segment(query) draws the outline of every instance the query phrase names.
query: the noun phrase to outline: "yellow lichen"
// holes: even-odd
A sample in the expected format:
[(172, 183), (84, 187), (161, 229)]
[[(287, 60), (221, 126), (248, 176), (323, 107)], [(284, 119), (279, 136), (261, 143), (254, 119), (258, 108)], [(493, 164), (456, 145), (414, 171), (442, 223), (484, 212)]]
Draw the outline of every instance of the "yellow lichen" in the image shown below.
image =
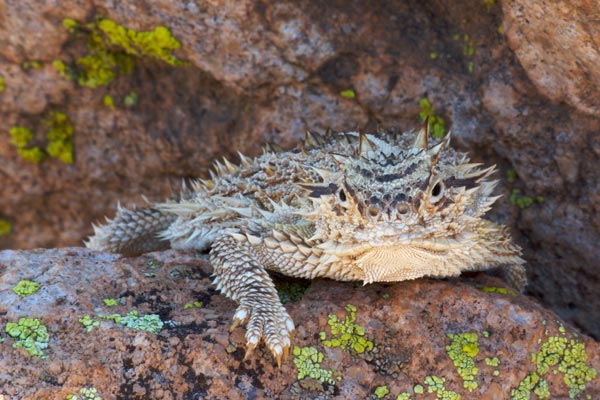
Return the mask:
[(10, 222), (6, 220), (0, 218), (0, 236), (11, 234), (10, 233), (12, 229), (12, 226)]
[(23, 62), (22, 67), (27, 70), (32, 69), (39, 69), (43, 67), (43, 63), (39, 61), (31, 60), (29, 61), (27, 61)]
[(21, 157), (27, 161), (36, 164), (38, 164), (45, 160), (45, 153), (38, 147), (36, 146), (31, 148), (19, 148), (18, 153)]
[(33, 134), (31, 130), (25, 127), (21, 126), (14, 126), (8, 131), (12, 138), (10, 142), (14, 145), (20, 148), (26, 147), (33, 138)]
[(45, 159), (45, 153), (37, 146), (28, 147), (35, 136), (30, 129), (22, 126), (13, 126), (9, 131), (11, 138), (11, 143), (17, 147), (17, 153), (27, 161), (38, 164)]
[(491, 293), (495, 293), (507, 295), (516, 296), (517, 294), (515, 290), (505, 288), (495, 287), (489, 287), (485, 286), (487, 287), (483, 287), (480, 289), (484, 292)]
[(115, 108), (114, 99), (111, 95), (105, 95), (103, 98), (103, 102), (105, 106), (111, 109), (113, 109)]
[(182, 46), (179, 41), (173, 37), (169, 29), (163, 26), (157, 26), (153, 31), (137, 31), (126, 28), (109, 19), (100, 19), (97, 23), (98, 29), (103, 32), (109, 44), (123, 48), (126, 53), (139, 57), (144, 56), (148, 56), (158, 58), (171, 65), (176, 66), (184, 65), (186, 63), (179, 59), (172, 54), (173, 51), (178, 49)]
[(65, 163), (69, 164), (73, 163), (73, 134), (74, 130), (68, 119), (67, 115), (62, 112), (52, 112), (46, 120), (46, 124), (50, 127), (46, 134), (46, 139), (48, 140), (48, 144), (45, 151), (52, 157), (60, 160)]
[(11, 143), (17, 147), (17, 151), (25, 160), (35, 163), (41, 163), (45, 158), (46, 154), (54, 158), (58, 158), (65, 163), (73, 163), (73, 128), (68, 119), (67, 115), (62, 112), (55, 111), (49, 113), (43, 121), (48, 128), (46, 135), (47, 144), (44, 152), (39, 146), (30, 146), (34, 136), (33, 132), (28, 128), (21, 126), (14, 126), (8, 131), (12, 138)]
[(93, 88), (109, 84), (119, 76), (131, 73), (135, 65), (135, 58), (144, 57), (151, 57), (159, 59), (173, 66), (187, 65), (187, 63), (174, 56), (172, 52), (181, 47), (180, 42), (173, 37), (169, 29), (163, 26), (159, 26), (150, 31), (137, 31), (126, 28), (109, 19), (99, 18), (93, 22), (85, 24), (66, 17), (63, 21), (63, 26), (71, 33), (87, 37), (87, 54), (76, 59), (74, 63), (67, 65), (64, 61), (56, 60), (52, 63), (60, 75), (67, 79), (74, 79), (82, 86)]

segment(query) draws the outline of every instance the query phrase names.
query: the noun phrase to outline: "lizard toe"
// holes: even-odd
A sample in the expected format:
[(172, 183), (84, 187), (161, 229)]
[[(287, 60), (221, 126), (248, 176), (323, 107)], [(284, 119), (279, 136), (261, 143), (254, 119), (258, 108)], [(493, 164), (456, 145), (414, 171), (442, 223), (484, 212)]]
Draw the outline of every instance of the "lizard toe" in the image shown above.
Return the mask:
[(255, 307), (249, 315), (246, 334), (247, 346), (246, 359), (257, 346), (261, 340), (264, 341), (266, 346), (273, 356), (279, 367), (283, 359), (285, 359), (291, 346), (292, 334), (294, 330), (294, 324), (286, 310), (282, 306), (275, 309), (263, 307)]

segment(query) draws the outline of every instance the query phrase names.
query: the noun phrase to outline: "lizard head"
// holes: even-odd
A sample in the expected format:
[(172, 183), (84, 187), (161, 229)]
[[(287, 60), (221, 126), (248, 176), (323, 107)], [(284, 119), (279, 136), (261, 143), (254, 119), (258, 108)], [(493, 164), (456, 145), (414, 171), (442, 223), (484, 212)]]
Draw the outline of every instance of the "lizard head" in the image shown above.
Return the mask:
[(480, 164), (472, 164), (464, 154), (459, 153), (448, 147), (450, 134), (437, 143), (429, 144), (427, 128), (423, 127), (414, 138), (406, 134), (394, 136), (351, 133), (344, 134), (347, 145), (336, 147), (322, 163), (312, 167), (320, 178), (300, 185), (306, 190), (305, 195), (315, 204), (315, 212), (307, 217), (313, 220), (315, 229), (314, 239), (322, 240), (324, 248), (328, 246), (330, 251), (354, 257), (376, 248), (397, 248), (401, 246), (440, 246), (460, 236), (467, 225), (482, 217), (496, 199), (491, 194), (496, 182), (487, 179), (496, 167), (480, 168)]

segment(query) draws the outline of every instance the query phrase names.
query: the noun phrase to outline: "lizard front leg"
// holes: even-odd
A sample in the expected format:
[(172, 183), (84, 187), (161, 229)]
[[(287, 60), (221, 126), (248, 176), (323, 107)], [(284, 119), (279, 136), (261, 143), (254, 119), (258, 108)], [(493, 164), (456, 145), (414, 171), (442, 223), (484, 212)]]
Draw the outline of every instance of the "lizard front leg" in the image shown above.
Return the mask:
[(291, 345), (291, 336), (294, 330), (294, 323), (280, 301), (274, 285), (266, 270), (259, 262), (260, 258), (255, 253), (253, 246), (248, 242), (246, 236), (239, 234), (228, 234), (217, 238), (211, 246), (210, 259), (214, 269), (214, 283), (221, 292), (239, 304), (234, 316), (234, 322), (231, 330), (241, 323), (247, 322), (247, 330), (246, 334), (247, 346), (246, 359), (263, 339), (280, 367), (282, 358), (287, 354)]

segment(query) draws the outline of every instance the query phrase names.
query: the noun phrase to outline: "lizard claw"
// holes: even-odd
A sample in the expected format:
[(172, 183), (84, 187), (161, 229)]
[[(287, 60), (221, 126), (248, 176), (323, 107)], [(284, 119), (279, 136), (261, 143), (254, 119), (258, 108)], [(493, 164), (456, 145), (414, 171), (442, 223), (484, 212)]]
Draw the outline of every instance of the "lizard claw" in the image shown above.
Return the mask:
[(246, 323), (249, 318), (250, 314), (250, 308), (245, 306), (240, 305), (236, 311), (233, 317), (233, 322), (231, 326), (229, 331), (231, 332), (236, 328), (242, 324)]
[(254, 340), (252, 341), (248, 340), (247, 342), (247, 346), (246, 351), (244, 358), (244, 361), (248, 359), (253, 353), (258, 344), (258, 340)]
[(247, 348), (244, 360), (248, 359), (260, 342), (264, 341), (267, 347), (272, 354), (279, 368), (284, 359), (288, 356), (291, 345), (291, 337), (294, 330), (294, 323), (284, 307), (280, 305), (276, 308), (257, 305), (252, 308), (244, 306), (239, 307), (234, 316), (233, 328), (248, 319), (246, 336), (247, 344)]

